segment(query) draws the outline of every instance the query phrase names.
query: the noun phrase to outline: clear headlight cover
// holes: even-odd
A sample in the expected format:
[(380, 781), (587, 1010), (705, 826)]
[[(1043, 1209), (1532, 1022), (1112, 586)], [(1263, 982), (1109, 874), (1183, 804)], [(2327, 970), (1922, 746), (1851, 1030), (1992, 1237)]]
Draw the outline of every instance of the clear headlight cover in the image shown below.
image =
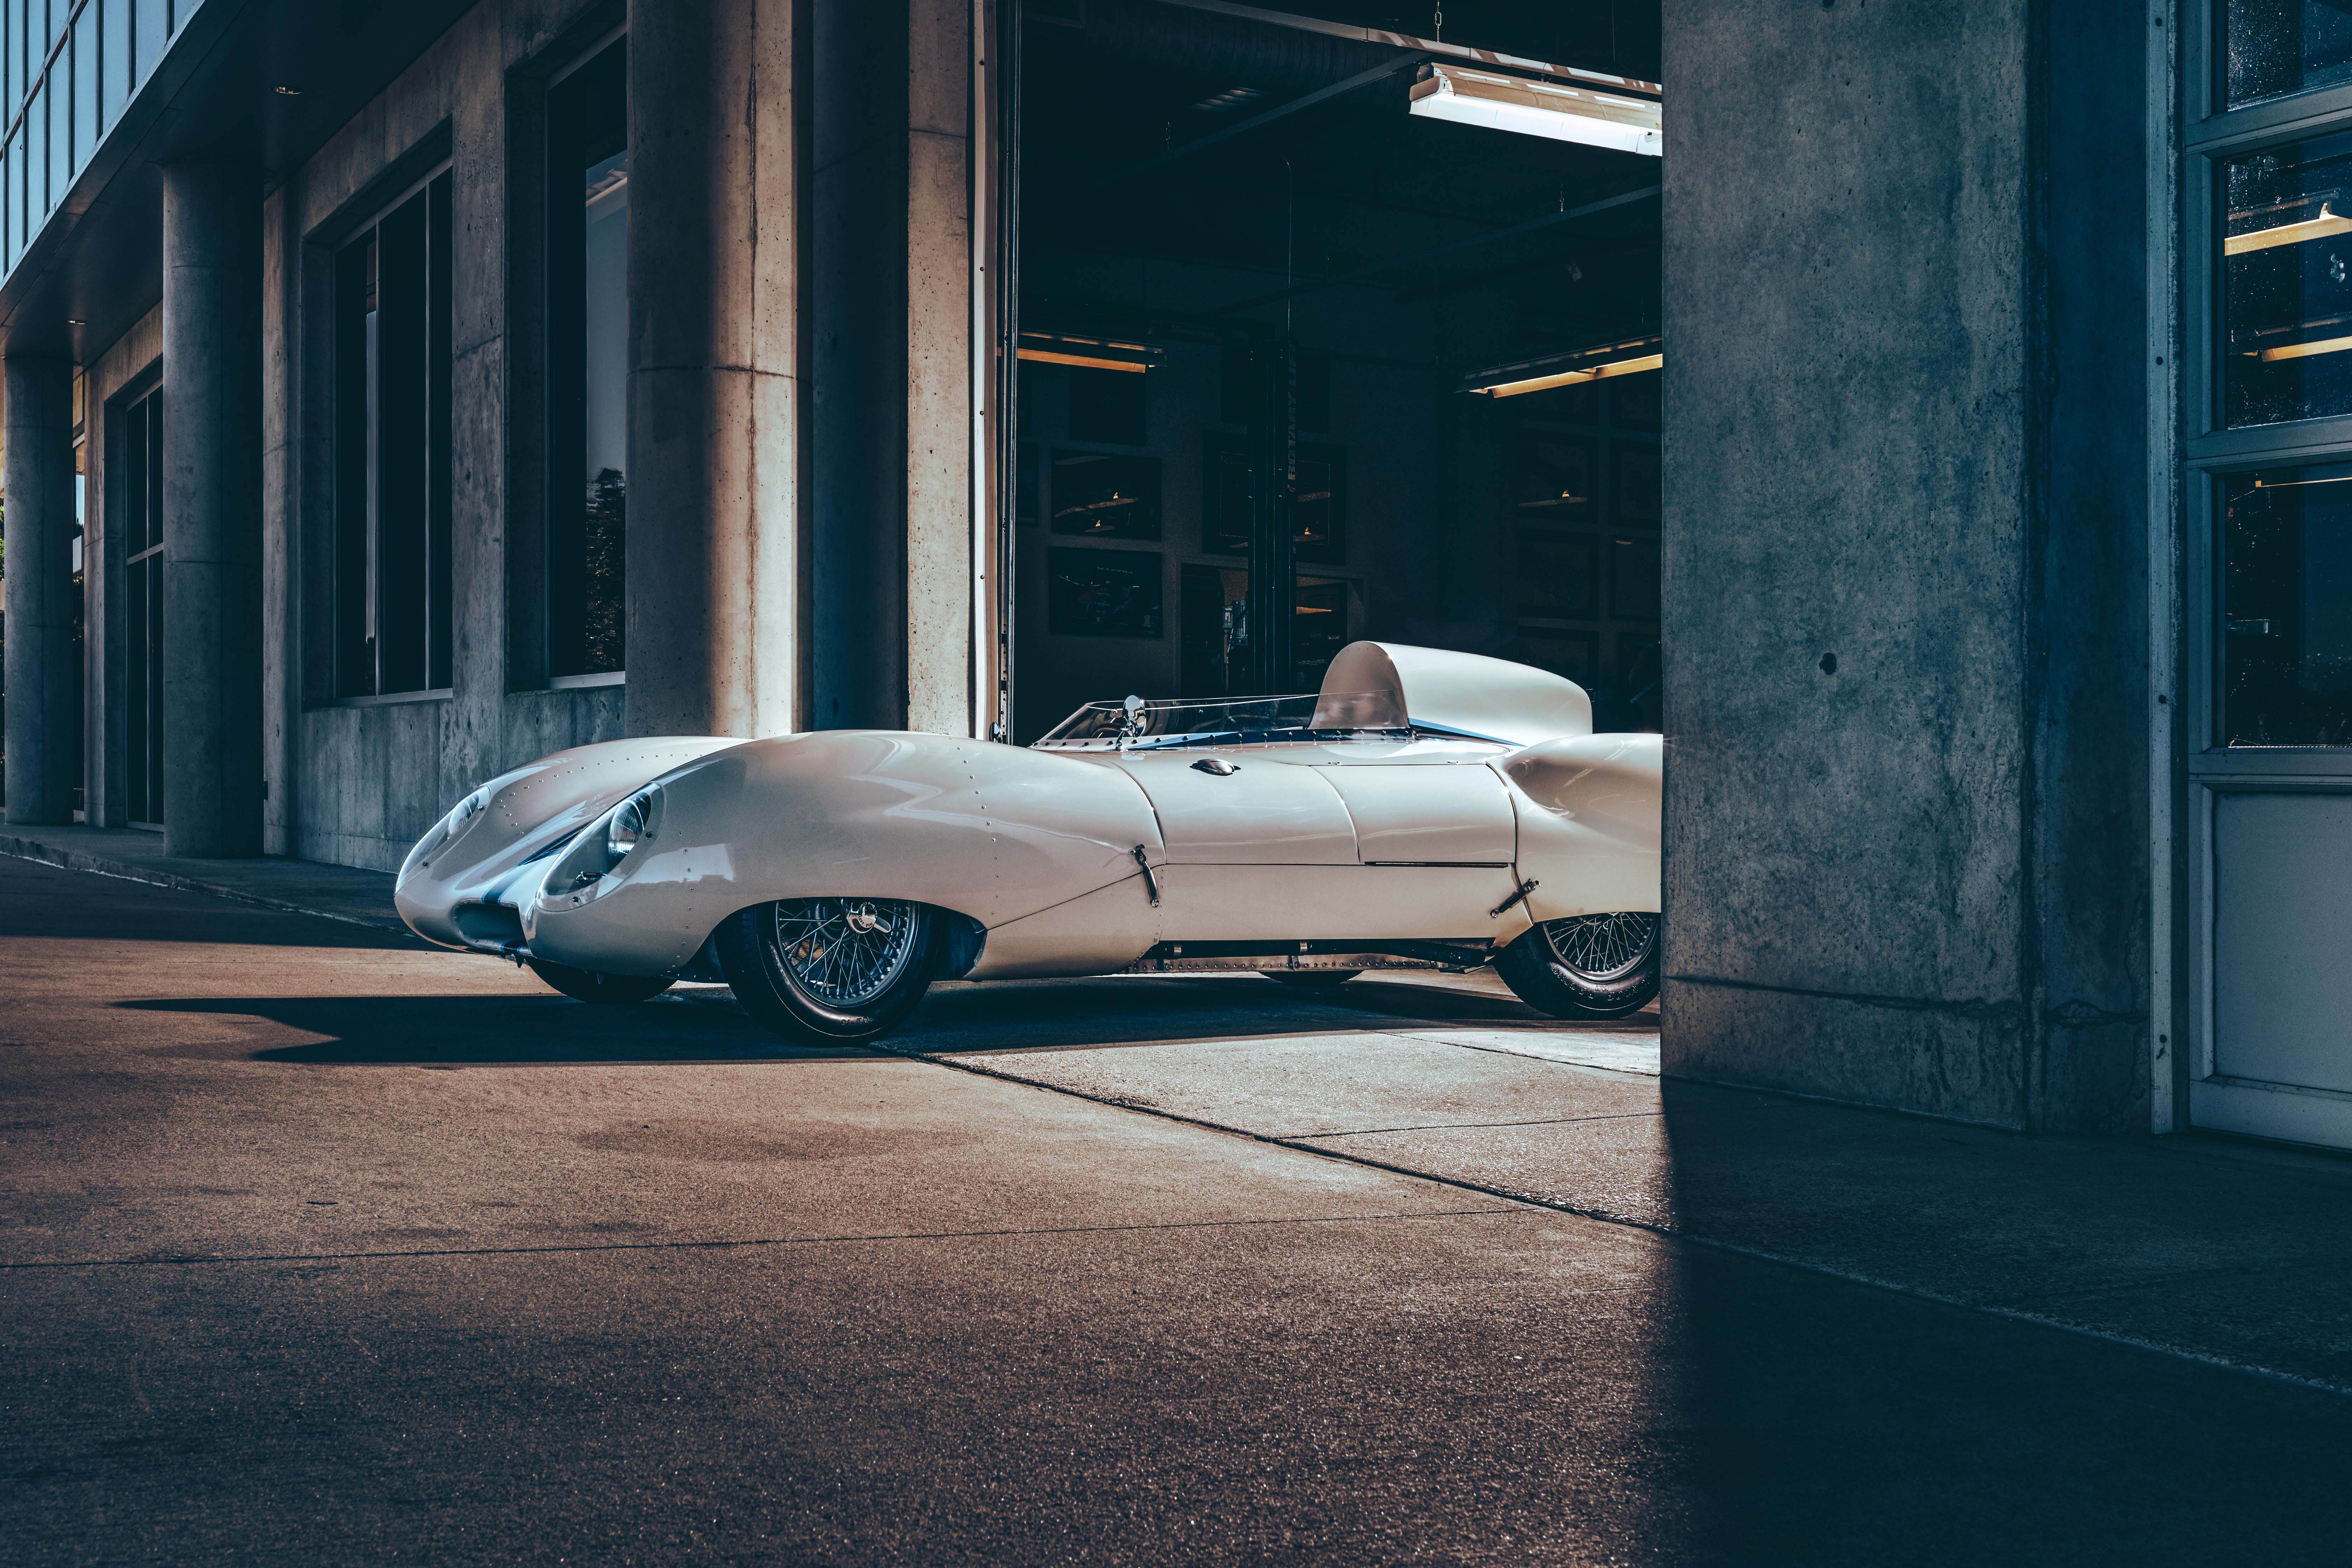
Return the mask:
[(661, 816), (661, 795), (658, 789), (648, 785), (624, 801), (608, 815), (600, 831), (593, 827), (580, 835), (546, 880), (543, 888), (551, 895), (570, 893), (591, 885), (618, 868), (631, 852), (657, 833)]

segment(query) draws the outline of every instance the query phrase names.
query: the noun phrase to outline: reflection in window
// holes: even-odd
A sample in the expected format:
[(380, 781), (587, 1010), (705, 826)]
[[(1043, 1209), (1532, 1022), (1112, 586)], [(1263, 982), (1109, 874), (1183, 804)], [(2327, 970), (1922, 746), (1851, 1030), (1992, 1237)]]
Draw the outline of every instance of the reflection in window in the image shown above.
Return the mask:
[(2228, 476), (2222, 482), (2221, 580), (2223, 626), (2219, 653), (2222, 743), (2232, 745), (2352, 745), (2352, 463)]
[(549, 96), (549, 364), (548, 657), (551, 676), (618, 672), (625, 665), (626, 476), (628, 153), (625, 42), (616, 43), (558, 82)]
[(2352, 80), (2352, 17), (2336, 0), (2229, 0), (2224, 18), (2225, 100), (2231, 108), (2265, 98)]
[(2230, 427), (2352, 413), (2352, 134), (2340, 134), (2230, 161), (2224, 167), (2223, 266), (2225, 280), (2223, 362), (2224, 420)]
[(445, 172), (365, 228), (337, 253), (335, 282), (335, 680), (339, 697), (448, 689), (452, 681), (451, 295), (451, 176)]

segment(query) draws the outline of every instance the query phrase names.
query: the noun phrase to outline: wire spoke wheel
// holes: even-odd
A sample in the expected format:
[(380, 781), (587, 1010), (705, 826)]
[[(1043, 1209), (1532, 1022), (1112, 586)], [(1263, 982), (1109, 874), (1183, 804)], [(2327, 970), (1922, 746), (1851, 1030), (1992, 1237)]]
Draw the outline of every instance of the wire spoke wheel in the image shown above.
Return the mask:
[(783, 900), (774, 905), (770, 940), (774, 961), (814, 1001), (845, 1011), (856, 1009), (887, 993), (904, 973), (914, 952), (919, 925), (915, 906), (900, 900), (833, 898)]
[(1546, 922), (1541, 930), (1556, 962), (1586, 984), (1603, 985), (1622, 980), (1649, 962), (1656, 943), (1659, 918), (1654, 913), (1621, 911), (1567, 918)]

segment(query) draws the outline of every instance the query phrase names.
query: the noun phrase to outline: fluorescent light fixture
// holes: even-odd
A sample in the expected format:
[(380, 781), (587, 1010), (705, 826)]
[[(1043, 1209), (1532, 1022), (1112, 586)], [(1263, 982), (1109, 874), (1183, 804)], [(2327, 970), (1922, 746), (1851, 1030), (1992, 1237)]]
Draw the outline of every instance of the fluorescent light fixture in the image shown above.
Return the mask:
[(1417, 115), (1653, 156), (1661, 154), (1661, 104), (1542, 80), (1428, 63), (1411, 89), (1409, 112)]
[(2352, 350), (2352, 335), (2263, 349), (2250, 355), (2263, 363), (2337, 353)]
[(1662, 340), (1654, 336), (1594, 347), (1471, 373), (1457, 385), (1457, 391), (1496, 397), (1510, 396), (1587, 382), (1640, 374), (1663, 368)]
[(1024, 331), (1021, 333), (1016, 353), (1019, 360), (1130, 373), (1142, 373), (1160, 361), (1160, 352), (1150, 345), (1054, 333)]
[(2341, 235), (2352, 231), (2352, 219), (2335, 215), (2324, 202), (2317, 216), (2309, 219), (2225, 237), (2224, 255), (2232, 256)]

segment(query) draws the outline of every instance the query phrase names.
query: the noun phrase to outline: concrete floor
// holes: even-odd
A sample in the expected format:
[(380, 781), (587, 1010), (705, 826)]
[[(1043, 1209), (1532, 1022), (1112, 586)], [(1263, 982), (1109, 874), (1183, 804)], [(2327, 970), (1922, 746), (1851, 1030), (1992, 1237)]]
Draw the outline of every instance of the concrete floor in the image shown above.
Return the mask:
[(1492, 990), (1387, 981), (1304, 997), (1256, 980), (1144, 980), (941, 988), (891, 1054), (784, 1052), (727, 1004), (685, 998), (607, 1012), (561, 1000), (513, 969), (356, 926), (0, 859), (0, 1559), (12, 1563), (1862, 1563), (2342, 1561), (2352, 1400), (2340, 1391), (2344, 1168), (2329, 1162), (2021, 1141), (1644, 1077), (1641, 1031), (1552, 1029)]

